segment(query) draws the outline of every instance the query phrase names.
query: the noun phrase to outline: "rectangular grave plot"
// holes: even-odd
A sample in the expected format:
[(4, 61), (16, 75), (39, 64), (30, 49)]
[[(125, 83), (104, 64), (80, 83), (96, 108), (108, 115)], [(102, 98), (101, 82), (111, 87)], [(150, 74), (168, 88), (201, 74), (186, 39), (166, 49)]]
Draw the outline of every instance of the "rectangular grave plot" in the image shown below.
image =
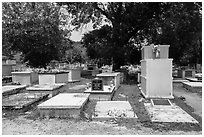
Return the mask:
[(172, 105), (170, 101), (167, 99), (151, 99), (152, 105), (155, 106), (171, 106)]
[(13, 95), (6, 98), (3, 98), (2, 103), (2, 108), (7, 109), (21, 109), (29, 106), (35, 103), (48, 97), (48, 94), (36, 94), (22, 93), (18, 93), (20, 94)]

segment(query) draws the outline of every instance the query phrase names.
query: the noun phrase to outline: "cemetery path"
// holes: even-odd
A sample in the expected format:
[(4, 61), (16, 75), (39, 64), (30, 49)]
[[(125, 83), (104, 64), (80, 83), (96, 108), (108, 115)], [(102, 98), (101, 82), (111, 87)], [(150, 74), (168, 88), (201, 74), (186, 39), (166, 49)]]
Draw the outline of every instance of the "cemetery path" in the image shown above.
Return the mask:
[[(29, 111), (24, 113), (14, 113), (12, 112), (7, 114), (3, 113), (2, 122), (2, 134), (5, 135), (54, 135), (52, 134), (59, 135), (88, 135), (86, 134), (95, 135), (130, 135), (134, 134), (145, 135), (152, 135), (150, 134), (157, 135), (161, 134), (168, 135), (185, 135), (183, 134), (191, 135), (202, 134), (201, 128), (193, 125), (182, 124), (174, 123), (153, 123), (149, 122), (149, 118), (145, 109), (143, 105), (143, 100), (138, 88), (135, 83), (133, 84), (124, 84), (116, 91), (114, 95), (113, 100), (128, 100), (130, 103), (134, 111), (138, 117), (138, 119), (113, 119), (105, 121), (96, 121), (86, 118), (76, 120), (70, 119), (61, 119), (57, 118), (51, 119), (40, 119), (38, 114), (36, 110), (36, 107)], [(76, 85), (83, 85), (91, 80), (86, 80), (85, 82), (75, 83), (70, 83), (63, 87), (63, 92), (81, 92), (84, 90), (79, 88), (75, 88), (71, 90), (69, 90), (70, 87), (74, 87)], [(86, 114), (90, 116), (93, 112), (96, 102), (90, 100), (84, 110)]]

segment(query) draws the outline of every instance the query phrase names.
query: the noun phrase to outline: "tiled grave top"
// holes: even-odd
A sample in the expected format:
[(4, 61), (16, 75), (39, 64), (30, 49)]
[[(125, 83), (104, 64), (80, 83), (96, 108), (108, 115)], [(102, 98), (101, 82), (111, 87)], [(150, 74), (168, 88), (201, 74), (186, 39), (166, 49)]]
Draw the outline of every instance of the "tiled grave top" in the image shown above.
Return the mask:
[[(115, 87), (116, 86), (112, 86), (112, 87), (104, 85), (103, 88), (103, 90), (96, 90), (92, 91), (92, 88), (90, 88), (84, 91), (84, 93), (112, 93)], [(110, 91), (109, 89), (110, 87)]]
[(95, 76), (102, 77), (107, 77), (114, 76), (112, 77), (119, 75), (121, 73), (117, 72), (113, 73), (111, 72), (108, 72), (104, 73), (98, 74)]
[(62, 86), (66, 84), (64, 83), (57, 83), (55, 84), (49, 84), (35, 85), (31, 87), (26, 88), (26, 90), (33, 90), (31, 91), (36, 90), (34, 91), (39, 90), (47, 90), (45, 91), (50, 90), (54, 90), (61, 87)]
[(38, 108), (81, 108), (84, 103), (85, 103), (88, 98), (90, 94), (78, 93), (62, 93), (46, 101), (39, 105), (38, 104)]
[(202, 87), (202, 82), (181, 82), (184, 84), (188, 85), (192, 87)]
[(7, 92), (14, 90), (21, 89), (26, 87), (26, 85), (5, 85), (7, 86), (3, 86), (2, 89), (2, 93)]
[(136, 114), (134, 114), (133, 110), (129, 102), (127, 101), (100, 101), (102, 102), (97, 102), (95, 109), (95, 114), (94, 118), (111, 118), (115, 117), (122, 118), (137, 118)]
[(198, 123), (198, 121), (197, 121), (191, 116), (186, 112), (178, 106), (177, 105), (173, 105), (170, 107), (158, 107), (160, 106), (155, 107), (150, 104), (152, 103), (144, 103), (146, 109), (152, 122), (175, 122), (179, 123), (183, 122), (194, 123)]

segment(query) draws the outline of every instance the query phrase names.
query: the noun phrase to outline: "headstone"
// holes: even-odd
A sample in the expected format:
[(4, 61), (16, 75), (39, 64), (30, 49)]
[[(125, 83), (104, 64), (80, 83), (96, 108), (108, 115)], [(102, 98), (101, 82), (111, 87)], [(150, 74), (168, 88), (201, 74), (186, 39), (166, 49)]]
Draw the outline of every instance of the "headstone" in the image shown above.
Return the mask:
[(93, 80), (92, 81), (92, 91), (96, 90), (95, 91), (97, 90), (102, 91), (103, 89), (103, 80), (98, 78), (97, 78)]

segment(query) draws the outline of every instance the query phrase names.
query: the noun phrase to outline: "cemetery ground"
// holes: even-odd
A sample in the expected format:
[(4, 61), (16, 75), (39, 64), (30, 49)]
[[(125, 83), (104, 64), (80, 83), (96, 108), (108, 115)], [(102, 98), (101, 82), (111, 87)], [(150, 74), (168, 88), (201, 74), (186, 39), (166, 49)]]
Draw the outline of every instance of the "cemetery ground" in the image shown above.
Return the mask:
[[(66, 118), (67, 119), (53, 118), (48, 119), (46, 118), (40, 118), (37, 109), (37, 104), (34, 104), (33, 108), (26, 112), (2, 111), (2, 134), (5, 135), (21, 134), (28, 135), (40, 135), (44, 134), (67, 135), (83, 135), (87, 134), (96, 135), (124, 135), (122, 134), (128, 135), (135, 134), (144, 135), (148, 135), (152, 134), (155, 135), (159, 134), (172, 135), (178, 135), (188, 134), (192, 135), (196, 134), (201, 135), (202, 133), (202, 114), (201, 107), (194, 107), (198, 104), (202, 105), (202, 100), (201, 94), (195, 93), (191, 93), (187, 91), (179, 84), (174, 84), (175, 99), (170, 101), (175, 103), (197, 120), (200, 124), (180, 123), (153, 123), (151, 122), (143, 104), (144, 102), (149, 100), (144, 100), (135, 81), (129, 81), (129, 82), (122, 84), (116, 92), (115, 92), (112, 100), (117, 101), (123, 101), (128, 100), (132, 107), (138, 118), (136, 119), (111, 119), (103, 121), (95, 120), (92, 119), (91, 116), (94, 112), (94, 108), (96, 104), (96, 101), (90, 101), (90, 99), (84, 109), (84, 112), (80, 119), (76, 119)], [(63, 87), (61, 88), (61, 92), (68, 93), (80, 93), (84, 91), (86, 83), (92, 80), (89, 78), (84, 78), (79, 82), (72, 83), (68, 83)], [(187, 99), (182, 101), (181, 96), (185, 97)], [(200, 101), (196, 98), (201, 98)]]

